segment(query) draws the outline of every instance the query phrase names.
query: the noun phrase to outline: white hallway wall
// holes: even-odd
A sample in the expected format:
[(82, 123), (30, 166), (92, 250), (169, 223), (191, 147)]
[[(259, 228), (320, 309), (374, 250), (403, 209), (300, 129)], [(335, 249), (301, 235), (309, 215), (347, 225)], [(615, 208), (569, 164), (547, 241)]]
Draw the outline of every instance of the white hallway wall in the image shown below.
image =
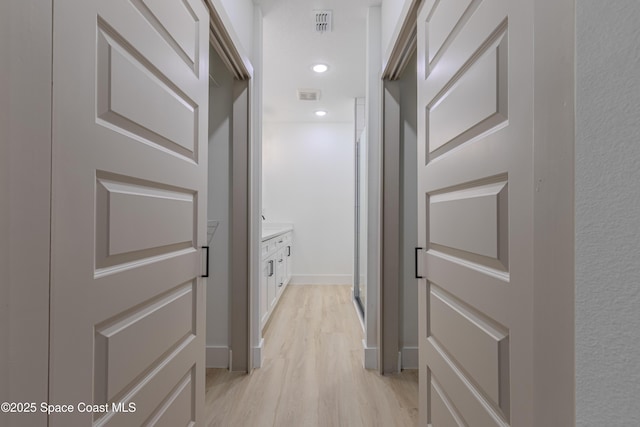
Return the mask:
[(409, 8), (413, 0), (381, 0), (381, 52), (383, 56), (383, 63), (387, 60), (392, 48), (392, 40), (399, 27), (404, 20), (409, 10)]
[(578, 426), (635, 426), (640, 425), (640, 312), (640, 188), (640, 75), (637, 70), (640, 65), (640, 3), (636, 0), (618, 0), (612, 3), (589, 0), (576, 2), (577, 19), (576, 62), (576, 212), (575, 224), (576, 230), (576, 418)]
[(263, 129), (263, 209), (267, 222), (294, 223), (294, 246), (293, 283), (350, 284), (353, 269), (354, 199), (354, 123), (327, 123), (265, 123)]
[[(211, 0), (213, 5), (221, 16), (226, 28), (230, 33), (235, 42), (239, 43), (241, 48), (244, 49), (244, 53), (253, 60), (256, 56), (256, 52), (254, 52), (254, 5), (252, 0)], [(256, 46), (257, 50), (262, 47)]]

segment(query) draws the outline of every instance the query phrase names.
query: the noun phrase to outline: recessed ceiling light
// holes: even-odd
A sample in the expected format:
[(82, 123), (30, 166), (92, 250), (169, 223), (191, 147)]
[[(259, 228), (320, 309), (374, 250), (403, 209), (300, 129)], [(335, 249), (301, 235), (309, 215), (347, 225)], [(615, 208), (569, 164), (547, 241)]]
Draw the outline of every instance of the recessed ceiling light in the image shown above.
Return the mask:
[(323, 110), (317, 110), (319, 111), (315, 111), (316, 116), (321, 117), (326, 116), (327, 114), (327, 112)]
[(317, 64), (312, 67), (312, 69), (317, 73), (323, 73), (327, 71), (328, 70), (328, 66), (324, 64)]

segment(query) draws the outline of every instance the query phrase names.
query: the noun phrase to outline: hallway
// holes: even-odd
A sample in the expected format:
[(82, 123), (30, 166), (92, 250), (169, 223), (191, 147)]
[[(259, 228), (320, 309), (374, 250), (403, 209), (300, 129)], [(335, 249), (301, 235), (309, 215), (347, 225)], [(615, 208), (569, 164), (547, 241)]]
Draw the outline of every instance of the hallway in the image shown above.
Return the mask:
[(278, 308), (265, 330), (265, 354), (263, 368), (254, 370), (250, 376), (221, 369), (208, 369), (206, 384), (206, 418), (208, 426), (265, 426), (291, 427), (306, 426), (417, 426), (418, 408), (418, 371), (405, 371), (397, 376), (383, 377), (374, 371), (362, 369), (362, 331), (350, 295), (350, 286), (290, 286), (284, 294)]

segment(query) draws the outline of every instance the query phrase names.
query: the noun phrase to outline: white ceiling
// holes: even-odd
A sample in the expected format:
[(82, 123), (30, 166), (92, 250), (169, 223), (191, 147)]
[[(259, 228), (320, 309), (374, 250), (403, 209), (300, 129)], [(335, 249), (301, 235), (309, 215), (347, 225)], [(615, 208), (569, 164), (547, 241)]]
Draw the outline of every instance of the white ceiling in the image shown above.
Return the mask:
[[(355, 97), (365, 97), (366, 26), (367, 6), (379, 4), (380, 0), (256, 0), (262, 7), (263, 15), (263, 77), (263, 121), (268, 122), (305, 122), (314, 121), (353, 122)], [(316, 33), (314, 27), (314, 10), (331, 10), (333, 15), (333, 31), (329, 33)], [(319, 89), (321, 93), (319, 101), (298, 101), (296, 89)], [(320, 75), (310, 69), (316, 62), (329, 65), (329, 70)], [(314, 112), (319, 109), (327, 110), (328, 114), (322, 118), (315, 117)]]

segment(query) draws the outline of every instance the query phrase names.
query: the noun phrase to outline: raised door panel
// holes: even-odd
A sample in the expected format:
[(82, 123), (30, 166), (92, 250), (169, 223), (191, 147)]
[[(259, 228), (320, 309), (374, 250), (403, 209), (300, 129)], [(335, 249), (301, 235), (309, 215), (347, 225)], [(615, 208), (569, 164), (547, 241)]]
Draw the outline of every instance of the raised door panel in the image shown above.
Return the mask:
[[(478, 58), (474, 58), (473, 62), (465, 64), (465, 69), (444, 87), (428, 104), (427, 122), (429, 130), (429, 152), (431, 157), (435, 157), (476, 136), (481, 133), (503, 124), (507, 117), (507, 98), (504, 93), (507, 75), (506, 64), (504, 60), (507, 53), (507, 37), (501, 32), (488, 48), (478, 54)], [(446, 144), (450, 147), (443, 148)]]
[(496, 177), (495, 182), (479, 185), (467, 185), (463, 188), (453, 191), (439, 191), (430, 194), (428, 201), (429, 218), (428, 231), (430, 240), (429, 247), (452, 256), (502, 271), (508, 271), (508, 189), (506, 177)]
[[(195, 283), (188, 283), (166, 295), (142, 306), (125, 317), (116, 317), (96, 326), (95, 343), (95, 398), (98, 402), (105, 403), (112, 400), (129, 385), (131, 381), (141, 375), (144, 371), (172, 349), (177, 348), (193, 339), (196, 331), (194, 320), (195, 314), (193, 310), (194, 290)], [(157, 325), (166, 325), (161, 335), (156, 332)]]
[(113, 0), (56, 2), (54, 6), (53, 125), (52, 246), (50, 403), (82, 402), (111, 408), (107, 411), (51, 414), (50, 426), (89, 425), (102, 426), (193, 425), (202, 423), (204, 399), (204, 288), (201, 246), (206, 242), (206, 197), (207, 159), (208, 59), (209, 15), (204, 3), (194, 0), (167, 2), (135, 0)]
[(508, 410), (509, 388), (509, 339), (508, 332), (482, 314), (458, 300), (432, 283), (430, 287), (428, 325), (431, 342), (438, 346), (457, 362), (460, 369), (467, 373), (487, 395), (494, 404)]
[(199, 19), (193, 7), (186, 1), (168, 2), (161, 0), (133, 0), (133, 2), (141, 13), (147, 15), (149, 20), (164, 38), (168, 44), (172, 46), (176, 53), (193, 71), (197, 75), (199, 71), (199, 63), (200, 59), (199, 48), (201, 41), (198, 33)]
[(96, 216), (95, 261), (97, 269), (101, 272), (109, 267), (120, 266), (147, 258), (166, 254), (194, 247), (196, 238), (196, 216), (197, 200), (193, 191), (182, 191), (154, 183), (135, 180), (122, 176), (113, 176), (100, 171), (96, 178)]
[(431, 426), (446, 427), (461, 427), (465, 426), (460, 416), (455, 409), (452, 403), (439, 385), (434, 377), (430, 374), (428, 383), (428, 387), (430, 395), (430, 401), (431, 405), (430, 409), (431, 421)]
[[(190, 158), (195, 157), (197, 144), (197, 125), (198, 115), (197, 106), (193, 99), (168, 78), (155, 66), (147, 61), (141, 53), (123, 39), (104, 21), (100, 21), (98, 37), (98, 92), (97, 103), (99, 120), (125, 132), (130, 132), (147, 141)], [(144, 98), (131, 95), (140, 91), (147, 93)], [(149, 104), (163, 107), (155, 109), (148, 108)]]

